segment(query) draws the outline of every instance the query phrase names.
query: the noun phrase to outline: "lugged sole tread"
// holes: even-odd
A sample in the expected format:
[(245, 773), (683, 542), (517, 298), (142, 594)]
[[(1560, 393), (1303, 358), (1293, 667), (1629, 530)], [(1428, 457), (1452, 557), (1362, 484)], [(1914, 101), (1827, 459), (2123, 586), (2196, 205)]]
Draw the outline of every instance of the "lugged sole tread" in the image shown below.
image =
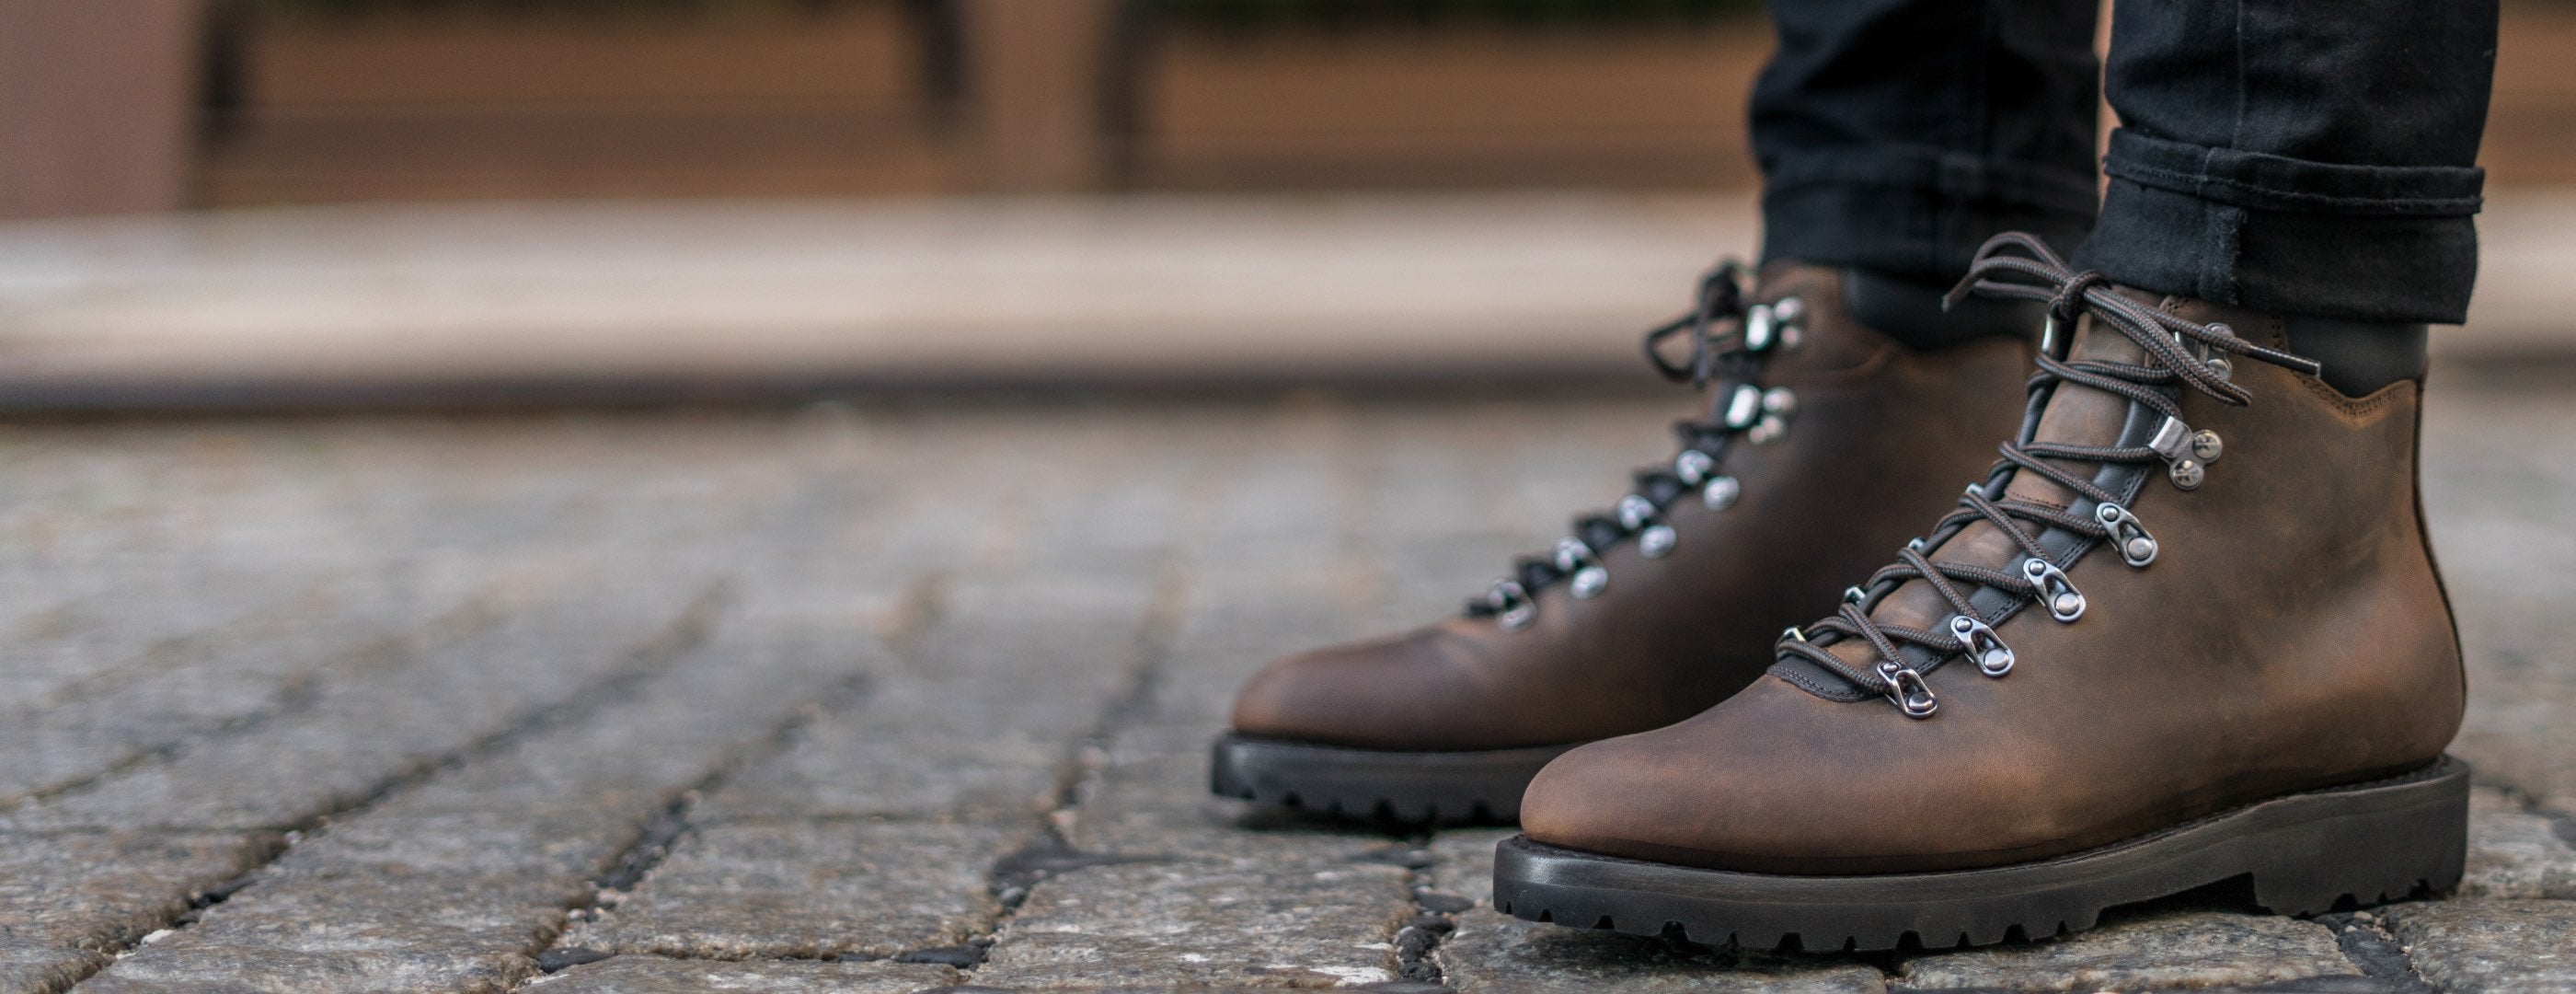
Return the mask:
[(1522, 792), (1541, 767), (1574, 744), (1488, 751), (1418, 752), (1361, 749), (1278, 740), (1228, 733), (1213, 743), (1210, 788), (1215, 795), (1250, 801), (1257, 805), (1340, 819), (1411, 824), (1508, 824), (1517, 820)]
[(2105, 910), (2239, 879), (2250, 881), (2255, 905), (2279, 914), (2310, 915), (2456, 887), (2465, 865), (2468, 777), (2466, 765), (2448, 758), (2404, 777), (2277, 798), (2099, 849), (2031, 863), (1974, 870), (1850, 877), (1757, 874), (1650, 863), (1556, 848), (1516, 836), (1498, 849), (1494, 899), (1497, 909), (1524, 919), (1652, 936), (1678, 930), (1693, 942), (1754, 948), (1873, 951), (1993, 945), (2019, 934), (2061, 935), (2092, 928)]

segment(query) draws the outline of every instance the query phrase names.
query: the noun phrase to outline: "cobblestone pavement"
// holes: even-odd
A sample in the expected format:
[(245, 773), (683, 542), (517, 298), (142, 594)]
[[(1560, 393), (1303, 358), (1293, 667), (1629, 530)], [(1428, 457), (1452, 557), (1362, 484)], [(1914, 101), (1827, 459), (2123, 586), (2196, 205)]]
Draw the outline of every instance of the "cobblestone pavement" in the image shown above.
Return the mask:
[(1313, 396), (1227, 403), (815, 407), (783, 413), (83, 423), (0, 430), (0, 991), (693, 991), (1146, 990), (1366, 986), (1388, 991), (2117, 990), (2214, 986), (2276, 991), (2576, 991), (2576, 661), (2572, 663), (2576, 391), (2462, 388), (2436, 394), (2425, 483), (2472, 654), (2476, 703), (2457, 750), (2482, 771), (2471, 874), (2461, 894), (2303, 921), (2244, 914), (2217, 896), (2133, 908), (2077, 937), (1970, 952), (1782, 957), (1516, 923), (1483, 900), (1494, 829), (1403, 835), (1268, 822), (1204, 795), (1204, 748), (1238, 679), (1273, 652), (1438, 615), (1571, 512), (1614, 496), (1628, 465), (1658, 456), (1672, 399), (1357, 401)]

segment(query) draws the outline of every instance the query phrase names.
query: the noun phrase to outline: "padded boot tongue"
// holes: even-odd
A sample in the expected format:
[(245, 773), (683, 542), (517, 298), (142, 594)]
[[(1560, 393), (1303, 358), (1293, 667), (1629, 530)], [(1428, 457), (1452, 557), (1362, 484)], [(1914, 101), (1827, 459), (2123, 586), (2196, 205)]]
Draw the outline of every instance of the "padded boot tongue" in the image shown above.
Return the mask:
[[(2126, 397), (2085, 386), (2061, 383), (2053, 390), (2030, 441), (2093, 446), (2118, 445), (2131, 416), (2132, 401)], [(2146, 352), (2120, 332), (2107, 329), (2089, 315), (2080, 322), (2077, 334), (2069, 349), (2068, 362), (2089, 361), (2130, 365), (2146, 364)], [(2040, 474), (2016, 471), (2002, 496), (2064, 508), (2081, 496)], [(2092, 476), (2095, 464), (2051, 459), (2050, 463), (2079, 477)]]
[[(2086, 386), (2061, 382), (2052, 389), (2037, 421), (2024, 440), (2088, 446), (2119, 445), (2131, 422), (2133, 402), (2128, 398)], [(2024, 556), (2019, 545), (1989, 521), (1977, 520), (1925, 552), (1926, 558), (2014, 572)], [(1909, 580), (1879, 602), (1870, 615), (1880, 625), (1935, 630), (1954, 612), (1950, 604), (1926, 580)], [(2117, 331), (2105, 328), (2089, 315), (2082, 320), (2069, 350), (2068, 360), (2134, 364), (2146, 363), (2145, 351)], [(2064, 508), (2082, 498), (2044, 475), (2015, 471), (2001, 497)], [(1846, 638), (1828, 649), (1858, 672), (1873, 672), (1881, 660), (1866, 639)], [(2095, 476), (2096, 464), (2066, 460), (2050, 461), (2081, 479)], [(1823, 668), (1808, 666), (1810, 675), (1824, 675)], [(1974, 589), (1970, 584), (1958, 584), (1965, 592)], [(1794, 660), (1782, 665), (1808, 665)]]

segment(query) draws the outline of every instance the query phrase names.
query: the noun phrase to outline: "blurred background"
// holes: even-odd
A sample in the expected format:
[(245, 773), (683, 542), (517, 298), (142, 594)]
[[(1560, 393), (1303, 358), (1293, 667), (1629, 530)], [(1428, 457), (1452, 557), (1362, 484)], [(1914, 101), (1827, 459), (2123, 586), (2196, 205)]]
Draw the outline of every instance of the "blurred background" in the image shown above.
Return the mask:
[[(0, 18), (0, 401), (21, 407), (761, 395), (892, 386), (1633, 380), (1631, 329), (1668, 311), (1708, 260), (1754, 248), (1743, 100), (1770, 42), (1758, 3), (1731, 0), (9, 0)], [(2485, 161), (2492, 174), (2487, 271), (2471, 332), (2443, 339), (2461, 361), (2516, 367), (2557, 353), (2555, 323), (2576, 301), (2556, 276), (2575, 261), (2576, 137), (2576, 2), (2509, 3)]]
[[(1476, 895), (1494, 835), (1258, 834), (1206, 795), (1205, 748), (1239, 683), (1266, 657), (1438, 618), (1673, 448), (1666, 421), (1696, 402), (1642, 366), (1637, 333), (1681, 310), (1708, 264), (1758, 245), (1744, 103), (1770, 37), (1752, 0), (0, 0), (0, 991), (121, 990), (480, 990), (594, 969), (775, 971), (775, 989), (896, 973), (998, 989), (1353, 984), (1440, 968), (1463, 990), (1518, 989), (1518, 971), (1569, 970), (1536, 989), (1738, 987), (1682, 946), (1509, 938)], [(2467, 327), (2438, 332), (2421, 479), (2466, 643), (2473, 703), (2456, 751), (2481, 772), (2471, 894), (2488, 898), (2411, 933), (2248, 921), (2191, 907), (2044, 962), (2079, 964), (2030, 988), (2423, 989), (2400, 952), (2437, 971), (2550, 970), (2576, 909), (2576, 527), (2576, 0), (2509, 0), (2489, 135), (2482, 280)]]

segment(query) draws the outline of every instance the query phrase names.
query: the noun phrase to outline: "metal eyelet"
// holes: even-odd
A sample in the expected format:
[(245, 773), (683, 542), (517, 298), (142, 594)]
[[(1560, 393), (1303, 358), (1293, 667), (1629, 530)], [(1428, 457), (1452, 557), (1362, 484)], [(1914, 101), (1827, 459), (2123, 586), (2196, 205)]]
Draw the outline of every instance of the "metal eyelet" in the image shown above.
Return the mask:
[(2022, 563), (2022, 572), (2038, 589), (2040, 602), (2056, 621), (2070, 623), (2080, 618), (2087, 607), (2086, 598), (2071, 582), (2062, 569), (2045, 559), (2029, 558)]
[(2210, 357), (2205, 364), (2212, 376), (2221, 381), (2227, 381), (2232, 377), (2233, 363), (2223, 355)]
[(2003, 677), (2011, 671), (2015, 662), (2015, 655), (1992, 628), (1981, 619), (1965, 615), (1953, 615), (1947, 623), (1951, 633), (1963, 643), (1967, 657), (1975, 661), (1981, 673), (1990, 677)]
[(2196, 452), (2198, 434), (2208, 434), (2215, 452), (2217, 436), (2213, 433), (2195, 433), (2179, 419), (2167, 416), (2147, 444), (2169, 464), (2169, 477), (2178, 489), (2189, 490), (2198, 488), (2205, 481), (2206, 463)]
[(1615, 507), (1615, 516), (1620, 526), (1625, 530), (1633, 532), (1643, 529), (1655, 521), (1657, 516), (1657, 509), (1651, 501), (1641, 495), (1629, 494), (1620, 498)]
[(1758, 353), (1769, 349), (1778, 341), (1778, 316), (1774, 306), (1769, 304), (1755, 304), (1746, 308), (1743, 324), (1743, 346), (1745, 351)]
[(1728, 428), (1739, 430), (1749, 429), (1755, 425), (1761, 416), (1763, 390), (1750, 384), (1740, 384), (1731, 395), (1726, 406), (1724, 422)]
[(1905, 547), (1909, 550), (1919, 553), (1925, 551), (1928, 546), (1925, 539), (1920, 537), (1908, 539)]
[(1760, 416), (1747, 431), (1747, 436), (1754, 444), (1763, 445), (1776, 441), (1785, 434), (1787, 420), (1795, 411), (1798, 402), (1793, 391), (1785, 387), (1774, 387), (1759, 393)]
[(1535, 620), (1537, 605), (1529, 596), (1527, 590), (1515, 579), (1498, 580), (1489, 590), (1486, 603), (1495, 611), (1499, 625), (1506, 631), (1518, 631), (1528, 627)]
[(1649, 558), (1659, 558), (1669, 553), (1677, 543), (1677, 532), (1659, 520), (1659, 509), (1648, 499), (1640, 495), (1631, 494), (1622, 497), (1616, 506), (1616, 516), (1621, 528), (1638, 534), (1640, 551)]
[(1863, 603), (1866, 598), (1866, 593), (1860, 586), (1849, 586), (1842, 592), (1842, 603), (1855, 605)]
[(1696, 486), (1701, 484), (1716, 465), (1716, 457), (1695, 449), (1687, 449), (1676, 456), (1673, 465), (1674, 474), (1684, 485)]
[(2190, 440), (2191, 451), (2203, 463), (2213, 463), (2219, 460), (2224, 450), (2223, 441), (2217, 433), (2211, 430), (2203, 429), (2193, 433)]
[(1608, 570), (1598, 559), (1591, 548), (1580, 539), (1568, 537), (1559, 540), (1554, 549), (1554, 563), (1558, 570), (1569, 575), (1569, 591), (1576, 599), (1588, 599), (1601, 593), (1606, 587), (1610, 578)]
[(1877, 672), (1888, 684), (1885, 694), (1907, 717), (1918, 719), (1929, 718), (1939, 709), (1937, 699), (1919, 672), (1909, 667), (1903, 667), (1894, 662), (1881, 662)]
[(1778, 327), (1777, 342), (1779, 348), (1784, 350), (1797, 348), (1802, 343), (1805, 317), (1803, 299), (1791, 295), (1775, 302), (1771, 307), (1774, 319)]
[(1724, 510), (1734, 504), (1740, 495), (1741, 488), (1739, 481), (1730, 476), (1718, 476), (1708, 480), (1701, 492), (1704, 505), (1711, 510)]
[(2110, 530), (2110, 540), (2128, 566), (2142, 568), (2152, 563), (2159, 552), (2159, 543), (2144, 527), (2138, 516), (2115, 503), (2105, 502), (2097, 504), (2095, 513), (2098, 520)]
[(1809, 640), (1800, 626), (1791, 626), (1785, 629), (1777, 641), (1784, 642), (1792, 641), (1804, 643)]

